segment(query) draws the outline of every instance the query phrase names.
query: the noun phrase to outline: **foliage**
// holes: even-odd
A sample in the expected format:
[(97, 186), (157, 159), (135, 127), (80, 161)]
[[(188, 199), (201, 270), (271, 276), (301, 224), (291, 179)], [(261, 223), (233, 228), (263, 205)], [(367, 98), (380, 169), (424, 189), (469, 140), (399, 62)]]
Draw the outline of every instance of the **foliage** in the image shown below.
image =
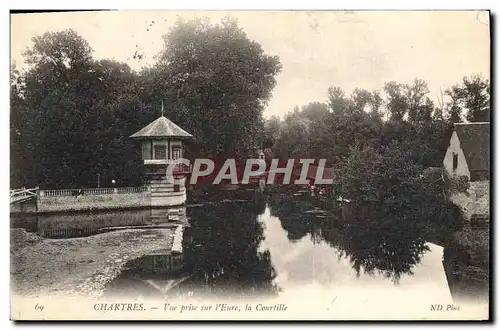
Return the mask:
[(233, 19), (223, 19), (220, 24), (211, 25), (207, 20), (198, 20), (186, 22), (180, 21), (164, 37), (165, 47), (160, 56), (158, 65), (165, 68), (169, 91), (172, 95), (171, 100), (175, 99), (187, 109), (186, 117), (190, 118), (190, 128), (196, 137), (204, 154), (212, 155), (221, 150), (225, 152), (255, 148), (258, 143), (259, 134), (263, 129), (262, 111), (276, 83), (274, 76), (280, 72), (281, 66), (277, 57), (266, 55), (259, 43), (250, 40)]
[[(440, 167), (453, 129), (453, 123), (462, 121), (464, 114), (468, 120), (483, 120), (489, 111), (488, 83), (475, 76), (464, 78), (464, 85), (457, 85), (445, 93), (449, 98), (448, 102), (441, 101), (438, 107), (431, 101), (427, 84), (418, 78), (412, 84), (386, 83), (382, 93), (355, 89), (349, 98), (340, 87), (330, 87), (327, 92), (328, 101), (321, 110), (311, 111), (310, 108), (319, 109), (318, 103), (313, 103), (289, 112), (279, 124), (273, 118), (273, 127), (278, 127), (273, 150), (281, 157), (326, 158), (335, 175), (333, 187), (335, 198), (339, 195), (350, 200), (345, 213), (348, 224), (343, 231), (332, 234), (331, 230), (320, 230), (323, 238), (339, 249), (340, 253), (350, 256), (353, 266), (359, 273), (361, 269), (369, 273), (377, 269), (397, 282), (400, 274), (408, 272), (426, 250), (425, 240), (439, 240), (443, 235), (459, 228), (462, 217), (460, 210), (445, 200), (442, 181), (428, 182), (421, 176), (424, 169), (430, 167)], [(313, 231), (306, 221), (289, 221), (283, 224), (292, 238), (300, 238)]]
[(467, 111), (466, 117), (469, 122), (486, 122), (490, 120), (490, 81), (484, 79), (479, 75), (473, 75), (469, 77), (463, 77), (462, 84), (452, 86), (447, 92), (451, 99), (452, 109), (451, 114), (454, 122), (463, 112), (463, 110)]
[(33, 38), (33, 44), (24, 54), (28, 69), (22, 73), (11, 67), (11, 187), (38, 185), (43, 188), (66, 188), (97, 185), (98, 177), (102, 186), (110, 185), (113, 179), (117, 185), (136, 185), (141, 183), (142, 171), (139, 146), (130, 140), (129, 136), (159, 116), (161, 101), (165, 100), (165, 116), (195, 136), (192, 150), (199, 155), (212, 156), (221, 150), (225, 152), (256, 147), (264, 127), (262, 111), (276, 82), (274, 78), (281, 68), (278, 58), (266, 55), (259, 44), (249, 39), (233, 20), (223, 19), (221, 23), (213, 25), (206, 21), (179, 21), (164, 37), (165, 46), (156, 64), (137, 73), (126, 64), (107, 59), (97, 60), (93, 58), (91, 45), (73, 30), (45, 33)]
[(369, 91), (357, 88), (348, 97), (340, 87), (330, 87), (327, 91), (327, 103), (312, 102), (300, 108), (296, 107), (285, 115), (279, 123), (276, 117), (269, 119), (265, 124), (268, 129), (265, 136), (272, 136), (273, 146), (276, 155), (282, 158), (295, 157), (326, 158), (329, 165), (334, 167), (343, 163), (355, 147), (371, 147), (380, 152), (396, 140), (400, 148), (411, 153), (410, 158), (423, 167), (439, 167), (450, 138), (454, 123), (461, 122), (464, 115), (471, 121), (489, 120), (489, 82), (476, 75), (464, 77), (462, 85), (456, 85), (446, 90), (437, 106), (432, 102), (426, 82), (417, 78), (410, 84), (403, 84), (392, 81), (386, 83), (381, 91)]

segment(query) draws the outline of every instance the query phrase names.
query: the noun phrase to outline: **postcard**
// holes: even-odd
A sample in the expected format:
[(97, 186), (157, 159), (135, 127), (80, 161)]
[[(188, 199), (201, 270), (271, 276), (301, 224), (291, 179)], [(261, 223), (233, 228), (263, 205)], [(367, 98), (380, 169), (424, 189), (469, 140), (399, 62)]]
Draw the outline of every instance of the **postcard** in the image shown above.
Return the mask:
[(334, 10), (228, 11), (117, 10), (68, 12), (11, 13), (10, 126), (10, 282), (11, 320), (220, 320), (490, 320), (490, 279), (490, 12), (484, 11), (345, 11)]

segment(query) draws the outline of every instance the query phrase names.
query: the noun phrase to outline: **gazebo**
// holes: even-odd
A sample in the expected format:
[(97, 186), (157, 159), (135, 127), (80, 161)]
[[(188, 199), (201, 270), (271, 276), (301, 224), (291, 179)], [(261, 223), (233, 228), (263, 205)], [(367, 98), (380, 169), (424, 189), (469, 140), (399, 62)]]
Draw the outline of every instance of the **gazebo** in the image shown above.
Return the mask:
[[(142, 158), (145, 168), (145, 177), (146, 181), (151, 187), (152, 206), (165, 206), (178, 205), (184, 203), (186, 199), (185, 182), (186, 174), (189, 172), (189, 168), (175, 162), (183, 157), (184, 149), (184, 141), (192, 137), (192, 135), (162, 115), (160, 117), (130, 136), (130, 138), (141, 141)], [(167, 173), (167, 167), (170, 163), (175, 165), (173, 173), (176, 178), (181, 178), (181, 184), (174, 184), (174, 177)]]

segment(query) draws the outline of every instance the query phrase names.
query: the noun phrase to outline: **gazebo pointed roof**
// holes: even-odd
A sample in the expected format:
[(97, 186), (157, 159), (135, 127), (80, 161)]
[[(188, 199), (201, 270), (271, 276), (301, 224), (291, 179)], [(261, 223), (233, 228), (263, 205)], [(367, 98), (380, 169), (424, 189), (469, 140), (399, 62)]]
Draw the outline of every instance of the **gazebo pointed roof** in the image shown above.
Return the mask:
[(167, 137), (184, 138), (188, 138), (193, 136), (187, 132), (164, 116), (160, 116), (160, 117), (129, 137), (132, 138), (163, 138)]

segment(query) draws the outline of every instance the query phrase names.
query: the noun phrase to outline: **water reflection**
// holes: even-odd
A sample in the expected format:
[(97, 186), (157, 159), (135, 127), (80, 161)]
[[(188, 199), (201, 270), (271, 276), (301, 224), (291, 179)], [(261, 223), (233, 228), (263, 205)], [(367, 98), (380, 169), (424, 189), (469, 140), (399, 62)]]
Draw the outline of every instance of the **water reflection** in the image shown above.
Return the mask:
[(153, 273), (147, 274), (144, 270), (123, 276), (121, 288), (130, 287), (130, 279), (135, 278), (142, 285), (150, 280), (149, 286), (168, 287), (168, 291), (158, 289), (157, 294), (182, 297), (221, 297), (237, 299), (267, 295), (282, 295), (305, 290), (304, 294), (311, 294), (314, 287), (325, 294), (336, 294), (349, 291), (351, 298), (356, 296), (353, 292), (360, 292), (359, 299), (368, 297), (368, 292), (375, 295), (395, 293), (400, 294), (401, 299), (406, 299), (406, 293), (414, 297), (431, 292), (440, 301), (450, 301), (450, 294), (441, 262), (442, 248), (434, 245), (427, 245), (417, 230), (410, 232), (388, 227), (377, 228), (344, 223), (338, 212), (321, 210), (304, 200), (284, 196), (276, 197), (264, 201), (226, 200), (188, 207), (188, 215), (191, 226), (186, 229), (184, 240), (184, 266), (181, 273), (160, 278)]
[(280, 218), (282, 227), (287, 231), (287, 236), (289, 240), (294, 241), (300, 240), (308, 233), (314, 232), (315, 224), (314, 220), (316, 219), (315, 213), (311, 211), (311, 204), (306, 201), (300, 200), (292, 200), (291, 198), (279, 197), (269, 198), (270, 215)]
[(259, 251), (259, 246), (264, 237), (262, 224), (258, 222), (258, 215), (264, 211), (265, 203), (262, 199), (261, 201), (245, 201), (214, 203), (206, 205), (202, 208), (189, 209), (191, 227), (187, 229), (187, 235), (192, 238), (186, 245), (185, 254), (186, 270), (193, 276), (184, 284), (184, 288), (188, 288), (196, 294), (216, 296), (243, 297), (276, 294), (278, 289), (273, 281), (276, 276), (276, 272), (272, 266), (269, 251)]
[[(380, 231), (368, 231), (363, 227), (357, 227), (344, 222), (338, 211), (327, 212), (316, 209), (313, 205), (285, 196), (281, 196), (268, 200), (269, 209), (260, 217), (265, 226), (266, 237), (260, 248), (269, 250), (277, 275), (276, 283), (284, 290), (282, 294), (290, 299), (327, 298), (331, 299), (335, 297), (346, 303), (360, 304), (368, 301), (372, 303), (395, 304), (415, 303), (433, 299), (444, 302), (452, 302), (441, 260), (442, 256), (442, 247), (432, 244), (423, 244), (418, 247), (419, 239), (399, 242), (393, 237)], [(302, 216), (295, 215), (293, 221), (282, 221), (290, 208), (302, 211)], [(397, 255), (400, 252), (406, 254), (400, 261)], [(294, 239), (289, 239), (291, 232)], [(371, 237), (377, 235), (382, 238)], [(405, 243), (412, 243), (406, 247)], [(389, 239), (387, 243), (382, 240)]]
[(418, 226), (400, 226), (386, 222), (382, 223), (366, 222), (353, 219), (345, 224), (339, 213), (329, 212), (325, 214), (314, 209), (306, 202), (298, 202), (285, 196), (270, 199), (269, 203), (271, 215), (279, 217), (283, 228), (288, 232), (289, 239), (296, 240), (303, 238), (306, 234), (310, 234), (313, 241), (317, 243), (322, 239), (335, 249), (331, 252), (336, 254), (339, 259), (348, 259), (359, 276), (362, 271), (368, 274), (381, 274), (397, 283), (402, 274), (412, 274), (412, 268), (420, 262), (424, 253), (429, 250)]
[(27, 231), (36, 233), (41, 236), (47, 238), (66, 238), (83, 237), (97, 234), (113, 230), (131, 227), (133, 228), (148, 227), (170, 227), (179, 224), (187, 225), (186, 206), (179, 207), (120, 211), (73, 213), (39, 214), (41, 215), (17, 215), (11, 216), (11, 228), (25, 228)]
[(384, 222), (367, 221), (359, 216), (346, 221), (339, 209), (322, 210), (306, 199), (283, 195), (275, 195), (268, 198), (222, 200), (195, 204), (179, 208), (39, 216), (38, 218), (13, 219), (13, 227), (22, 227), (46, 237), (56, 238), (88, 235), (124, 228), (184, 227), (181, 252), (172, 251), (166, 244), (158, 250), (126, 263), (122, 273), (107, 286), (106, 295), (124, 294), (128, 296), (189, 297), (221, 297), (237, 299), (281, 295), (298, 292), (302, 295), (338, 295), (343, 292), (352, 299), (364, 299), (371, 294), (375, 297), (395, 295), (403, 302), (407, 299), (433, 299), (444, 304), (451, 299), (450, 288), (454, 298), (472, 288), (475, 294), (479, 289), (484, 291), (484, 281), (473, 283), (474, 277), (462, 277), (459, 269), (464, 268), (475, 274), (478, 268), (470, 267), (471, 259), (479, 260), (448, 246), (444, 248), (426, 242), (425, 232), (419, 224), (399, 224), (397, 216), (387, 218)]
[[(468, 234), (470, 241), (477, 242), (475, 246), (468, 245), (468, 246), (450, 243), (444, 248), (443, 255), (443, 265), (445, 269), (450, 290), (454, 298), (458, 302), (466, 302), (483, 303), (488, 301), (489, 289), (489, 228), (479, 228), (475, 229), (469, 229), (464, 232)], [(465, 234), (462, 231), (461, 235)]]
[[(313, 282), (319, 283), (323, 291), (329, 288), (342, 289), (346, 287), (353, 290), (369, 283), (376, 283), (376, 287), (384, 286), (384, 295), (397, 290), (387, 286), (385, 282), (390, 281), (394, 287), (400, 287), (410, 295), (410, 291), (420, 289), (427, 300), (434, 295), (439, 299), (452, 299), (456, 302), (463, 301), (488, 301), (488, 250), (476, 248), (467, 250), (462, 246), (452, 244), (453, 240), (450, 234), (443, 247), (429, 242), (439, 235), (434, 235), (421, 223), (410, 222), (403, 225), (397, 215), (385, 217), (382, 221), (368, 221), (361, 216), (363, 210), (351, 210), (349, 218), (343, 217), (339, 208), (325, 212), (318, 209), (306, 201), (281, 194), (268, 200), (270, 216), (280, 220), (270, 219), (264, 214), (267, 229), (266, 234), (277, 237), (281, 229), (289, 241), (266, 240), (263, 247), (270, 249), (273, 262), (278, 274), (278, 283), (284, 290)], [(465, 232), (469, 240), (479, 245), (486, 245), (478, 242), (488, 242), (488, 229), (471, 229)], [(352, 278), (347, 265), (355, 275), (356, 281)]]
[[(108, 286), (106, 294), (111, 296), (124, 291), (129, 295), (149, 296), (153, 295), (185, 298), (189, 297), (196, 298), (205, 296), (238, 299), (244, 299), (278, 294), (278, 288), (274, 282), (276, 273), (272, 265), (269, 251), (259, 251), (259, 245), (264, 238), (262, 225), (257, 217), (265, 211), (265, 200), (222, 200), (224, 201), (193, 205), (187, 209), (190, 226), (184, 229), (182, 258), (183, 264), (176, 271), (160, 272), (153, 269), (151, 256), (129, 262), (124, 272)], [(169, 254), (165, 252), (163, 258), (172, 260)], [(141, 266), (133, 268), (132, 264)]]

